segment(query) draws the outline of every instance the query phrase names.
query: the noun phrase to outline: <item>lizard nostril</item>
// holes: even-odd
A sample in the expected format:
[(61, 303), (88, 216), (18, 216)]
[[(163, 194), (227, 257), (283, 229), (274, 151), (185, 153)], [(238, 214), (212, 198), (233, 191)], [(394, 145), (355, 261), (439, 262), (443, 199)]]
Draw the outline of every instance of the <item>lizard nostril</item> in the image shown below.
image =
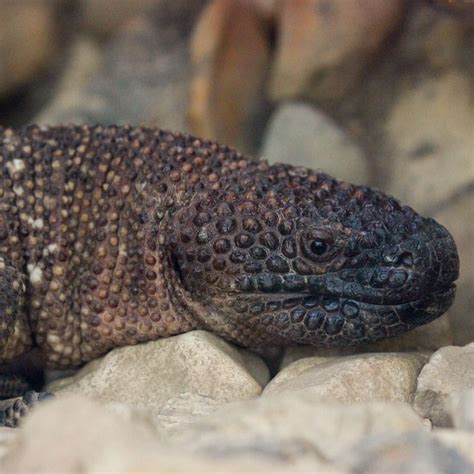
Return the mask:
[(384, 261), (389, 264), (394, 265), (398, 264), (402, 264), (409, 267), (414, 265), (414, 260), (413, 253), (407, 250), (401, 251), (402, 250), (395, 247), (385, 252), (384, 257)]
[(384, 262), (388, 264), (392, 264), (396, 262), (397, 261), (399, 256), (397, 248), (392, 248), (385, 251), (383, 257)]
[(404, 265), (409, 267), (413, 266), (414, 261), (413, 254), (410, 252), (406, 251), (402, 253), (401, 253), (398, 259), (399, 264), (400, 263), (403, 263)]

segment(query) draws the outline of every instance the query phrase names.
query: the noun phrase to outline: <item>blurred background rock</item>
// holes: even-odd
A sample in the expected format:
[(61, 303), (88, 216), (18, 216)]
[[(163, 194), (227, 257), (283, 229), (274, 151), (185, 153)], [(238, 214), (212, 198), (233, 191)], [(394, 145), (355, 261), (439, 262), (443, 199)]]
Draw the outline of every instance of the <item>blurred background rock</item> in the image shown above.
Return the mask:
[(0, 121), (1, 125), (89, 123), (142, 124), (191, 132), (230, 144), (255, 157), (319, 168), (342, 179), (379, 187), (445, 224), (456, 237), (461, 257), (461, 276), (456, 303), (447, 316), (421, 331), (407, 346), (437, 347), (451, 343), (464, 344), (474, 339), (474, 8), (464, 0), (20, 0), (0, 0)]

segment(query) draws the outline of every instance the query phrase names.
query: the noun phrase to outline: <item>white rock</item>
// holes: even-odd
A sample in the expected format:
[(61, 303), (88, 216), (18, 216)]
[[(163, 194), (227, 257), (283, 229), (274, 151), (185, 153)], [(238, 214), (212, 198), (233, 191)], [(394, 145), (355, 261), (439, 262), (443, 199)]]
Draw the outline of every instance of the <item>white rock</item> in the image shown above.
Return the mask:
[(303, 0), (293, 1), (289, 0), (278, 2), (277, 7), (278, 18), (277, 29), (278, 33), (273, 68), (270, 78), (270, 95), (274, 101), (290, 98), (308, 97), (316, 101), (332, 101), (347, 97), (362, 78), (367, 66), (374, 58), (378, 50), (383, 50), (384, 41), (395, 28), (403, 17), (404, 3), (400, 0), (356, 0)]
[(141, 423), (130, 423), (117, 416), (110, 413), (98, 404), (81, 397), (73, 396), (65, 399), (45, 402), (36, 408), (27, 418), (21, 429), (21, 433), (12, 444), (9, 451), (0, 462), (1, 472), (85, 472), (89, 472), (94, 464), (102, 464), (104, 458), (120, 459), (125, 463), (142, 461), (147, 464), (143, 456), (151, 456), (158, 446), (158, 438), (152, 427)]
[(193, 452), (196, 439), (181, 445), (167, 441), (169, 436), (162, 436), (142, 417), (135, 417), (132, 412), (124, 413), (108, 407), (78, 396), (67, 396), (40, 405), (33, 411), (8, 447), (8, 451), (0, 461), (0, 472), (69, 472), (73, 473), (130, 472), (183, 473), (236, 472), (323, 472), (333, 474), (343, 474), (344, 470), (330, 466), (313, 454), (299, 453), (291, 459), (285, 459), (277, 452), (265, 452), (261, 454), (257, 450), (222, 452), (218, 457), (205, 452)]
[[(269, 396), (288, 391), (306, 391), (312, 394), (316, 399), (330, 401), (337, 401), (345, 403), (364, 402), (379, 400), (412, 402), (416, 386), (416, 380), (419, 372), (427, 359), (423, 354), (415, 353), (375, 353), (333, 358), (328, 358), (326, 362), (322, 362), (321, 357), (302, 359), (291, 364), (281, 371), (265, 388), (262, 396)], [(311, 359), (314, 363), (311, 367)]]
[(109, 0), (81, 0), (79, 3), (80, 9), (82, 28), (93, 34), (108, 35), (115, 32), (127, 21), (132, 17), (142, 14), (158, 3), (156, 0), (135, 0), (131, 3), (130, 0), (114, 0), (112, 5)]
[(368, 165), (364, 156), (355, 143), (329, 118), (312, 106), (301, 103), (287, 103), (279, 107), (273, 116), (265, 134), (261, 155), (271, 163), (279, 162), (321, 170), (338, 178), (355, 183), (368, 183), (369, 177)]
[(415, 398), (415, 409), (423, 416), (431, 419), (435, 426), (451, 426), (452, 422), (449, 412), (449, 405), (448, 396), (474, 387), (474, 342), (463, 347), (453, 346), (442, 348), (432, 355), (429, 362), (423, 368), (419, 376)]
[(474, 433), (462, 430), (444, 429), (437, 429), (433, 431), (433, 437), (438, 440), (446, 446), (455, 449), (474, 465)]
[(343, 453), (355, 446), (363, 438), (370, 435), (381, 436), (392, 432), (400, 433), (424, 428), (422, 420), (409, 405), (399, 402), (376, 402), (347, 405), (319, 401), (312, 393), (300, 391), (229, 404), (219, 408), (214, 414), (197, 419), (183, 429), (170, 430), (166, 436), (176, 445), (189, 447), (195, 452), (207, 452), (214, 455), (237, 452), (243, 453), (252, 452), (272, 457), (276, 455), (284, 459), (296, 459), (304, 455), (333, 462)]
[[(285, 368), (294, 362), (304, 358), (311, 358), (315, 361), (319, 358), (322, 362), (326, 362), (330, 359), (334, 359), (338, 357), (352, 355), (359, 352), (356, 347), (319, 348), (312, 346), (300, 346), (292, 346), (285, 349), (280, 365), (280, 372)], [(310, 362), (309, 365), (315, 365), (314, 362)]]
[[(187, 59), (187, 40), (169, 18), (154, 15), (153, 19), (149, 16), (133, 16), (100, 52), (86, 45), (75, 49), (73, 60), (77, 67), (72, 70), (68, 70), (51, 102), (39, 116), (37, 121), (51, 125), (68, 123), (83, 124), (142, 124), (183, 131), (188, 127), (185, 119), (188, 103), (189, 65)], [(194, 5), (185, 11), (195, 13), (196, 8)]]
[(461, 262), (459, 279), (456, 283), (457, 288), (455, 300), (447, 315), (451, 321), (454, 339), (453, 344), (458, 345), (464, 345), (474, 341), (474, 319), (473, 315), (474, 301), (474, 260), (473, 244), (474, 240), (474, 219), (465, 217), (472, 215), (474, 208), (474, 193), (472, 188), (459, 189), (459, 195), (444, 205), (433, 214), (434, 218), (449, 229), (455, 240)]
[(3, 457), (8, 453), (11, 448), (11, 446), (17, 437), (20, 433), (20, 430), (16, 430), (9, 428), (4, 427), (0, 427), (0, 462)]
[(353, 473), (368, 474), (390, 473), (405, 474), (420, 473), (441, 474), (451, 473), (462, 474), (471, 474), (474, 467), (467, 458), (463, 455), (462, 451), (448, 445), (425, 431), (418, 431), (395, 435), (373, 436), (364, 440), (354, 449), (342, 455), (339, 463)]
[[(195, 396), (201, 400), (209, 399), (220, 403), (256, 397), (261, 393), (263, 385), (269, 380), (268, 370), (262, 359), (247, 351), (238, 349), (213, 334), (202, 331), (195, 331), (184, 334), (144, 344), (116, 349), (105, 356), (88, 364), (73, 377), (53, 382), (49, 388), (53, 391), (60, 390), (82, 394), (99, 400), (126, 403), (136, 408), (149, 408), (158, 413), (167, 407), (167, 415), (171, 416), (169, 409), (175, 399), (184, 396)], [(187, 413), (194, 410), (190, 407)]]
[[(101, 63), (101, 52), (97, 44), (88, 38), (79, 37), (73, 45), (69, 54), (69, 61), (61, 78), (59, 83), (56, 88), (53, 100), (45, 107), (41, 111), (39, 115), (35, 118), (34, 123), (41, 124), (50, 125), (59, 123), (61, 117), (67, 114), (69, 110), (80, 107), (84, 98), (82, 89), (93, 75), (96, 74)], [(87, 105), (91, 107), (92, 103)]]
[(453, 424), (455, 428), (463, 430), (469, 430), (474, 432), (474, 388), (469, 389), (461, 392), (456, 392), (450, 395), (447, 401), (447, 407)]
[(394, 149), (390, 164), (393, 168), (391, 183), (387, 190), (411, 205), (420, 212), (430, 212), (474, 180), (474, 135), (473, 131), (474, 117), (474, 109), (468, 98), (472, 95), (472, 81), (462, 73), (454, 71), (422, 81), (418, 84), (408, 84), (386, 121), (386, 134)]
[(23, 0), (19, 2), (2, 2), (0, 20), (0, 98), (4, 98), (36, 78), (40, 72), (52, 64), (57, 57), (58, 48), (57, 35), (55, 31), (57, 27), (54, 2), (43, 0)]

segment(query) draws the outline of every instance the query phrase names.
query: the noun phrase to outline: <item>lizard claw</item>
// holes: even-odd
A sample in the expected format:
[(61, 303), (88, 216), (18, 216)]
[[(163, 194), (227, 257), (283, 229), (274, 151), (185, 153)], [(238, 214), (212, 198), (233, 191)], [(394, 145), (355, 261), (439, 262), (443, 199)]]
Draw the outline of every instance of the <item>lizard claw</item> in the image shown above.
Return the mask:
[(0, 402), (0, 426), (8, 427), (12, 428), (18, 426), (20, 420), (26, 416), (30, 411), (33, 408), (40, 402), (54, 398), (53, 393), (43, 392), (36, 392), (30, 390), (21, 397), (19, 398), (7, 400)]

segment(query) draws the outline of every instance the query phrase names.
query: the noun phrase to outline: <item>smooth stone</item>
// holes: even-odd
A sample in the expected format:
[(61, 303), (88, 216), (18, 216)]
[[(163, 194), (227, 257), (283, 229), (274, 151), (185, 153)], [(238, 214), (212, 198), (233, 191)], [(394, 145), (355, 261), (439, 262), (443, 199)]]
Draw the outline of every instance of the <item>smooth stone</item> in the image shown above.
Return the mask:
[(433, 217), (452, 232), (458, 250), (460, 261), (460, 276), (456, 284), (457, 288), (455, 301), (448, 311), (448, 316), (451, 323), (453, 336), (453, 345), (464, 345), (474, 341), (474, 319), (473, 315), (474, 301), (474, 260), (473, 244), (474, 240), (474, 219), (465, 218), (473, 213), (474, 205), (474, 187), (471, 183), (468, 187), (459, 190), (459, 194), (452, 198), (433, 213)]
[(474, 146), (474, 135), (471, 130), (474, 123), (474, 109), (467, 98), (471, 96), (473, 90), (472, 83), (468, 75), (459, 71), (453, 70), (437, 76), (430, 77), (417, 83), (407, 81), (387, 119), (385, 126), (387, 138), (393, 148), (393, 155), (390, 160), (391, 180), (388, 191), (413, 207), (419, 212), (431, 214), (442, 204), (457, 194), (474, 179), (474, 161), (471, 156)]
[[(307, 354), (305, 355), (303, 351), (297, 353), (297, 347), (294, 351), (285, 354), (280, 366), (279, 371), (270, 383), (278, 377), (277, 382), (274, 383), (280, 384), (299, 376), (309, 369), (312, 369), (318, 365), (336, 361), (341, 359), (341, 355), (327, 355), (321, 354), (315, 355)], [(291, 370), (285, 370), (290, 366), (291, 366)]]
[(109, 458), (111, 462), (120, 459), (126, 463), (132, 459), (137, 463), (142, 455), (146, 466), (146, 457), (152, 455), (159, 445), (157, 436), (152, 425), (128, 422), (115, 414), (110, 413), (101, 405), (83, 397), (70, 396), (65, 398), (44, 402), (33, 410), (22, 425), (19, 435), (10, 447), (9, 452), (0, 460), (0, 471), (5, 472), (91, 472), (95, 463), (101, 464), (103, 460)]
[[(301, 359), (313, 359), (314, 361), (319, 360), (322, 362), (327, 362), (328, 360), (340, 358), (342, 356), (354, 355), (358, 352), (354, 347), (338, 348), (340, 347), (332, 348), (321, 348), (313, 346), (291, 346), (285, 349), (279, 368), (280, 372), (292, 363)], [(308, 366), (314, 366), (315, 362), (307, 362)]]
[(454, 427), (461, 430), (468, 430), (474, 432), (474, 387), (467, 390), (451, 394), (447, 402), (448, 411)]
[(43, 71), (54, 62), (57, 56), (58, 48), (56, 33), (55, 10), (54, 2), (43, 0), (22, 0), (17, 2), (12, 1), (2, 2), (0, 20), (0, 98), (4, 98), (32, 81)]
[(474, 467), (460, 450), (454, 449), (446, 445), (426, 431), (417, 431), (398, 435), (374, 436), (365, 440), (356, 448), (341, 457), (340, 464), (355, 474), (370, 474), (389, 473), (406, 474), (419, 473), (442, 474), (450, 473), (463, 474), (471, 474)]
[(2, 459), (2, 458), (6, 456), (17, 437), (20, 433), (20, 430), (16, 430), (9, 428), (4, 427), (0, 427), (0, 464)]
[(171, 13), (166, 9), (156, 8), (153, 15), (133, 17), (104, 46), (99, 67), (79, 88), (72, 88), (70, 102), (65, 103), (53, 97), (51, 105), (47, 107), (47, 117), (39, 115), (42, 120), (47, 120), (49, 125), (70, 123), (81, 124), (98, 124), (107, 125), (140, 124), (174, 130), (188, 131), (186, 116), (189, 100), (189, 87), (190, 67), (188, 57), (188, 37), (193, 23), (201, 7), (201, 2), (193, 2), (179, 16), (177, 12)]
[(318, 400), (337, 401), (344, 403), (365, 402), (380, 400), (389, 401), (401, 401), (411, 403), (415, 394), (417, 376), (427, 359), (425, 355), (418, 353), (376, 353), (349, 356), (345, 357), (330, 357), (324, 362), (321, 357), (301, 359), (289, 365), (279, 372), (264, 389), (262, 396), (272, 396), (286, 392), (293, 392), (302, 391), (310, 393)]
[(368, 435), (380, 436), (392, 433), (400, 433), (423, 429), (424, 425), (422, 420), (409, 405), (399, 402), (375, 402), (346, 405), (333, 402), (322, 402), (310, 392), (299, 391), (283, 393), (274, 396), (230, 404), (220, 407), (211, 415), (203, 417), (181, 429), (167, 431), (166, 436), (175, 445), (188, 447), (194, 452), (205, 452), (216, 456), (222, 453), (241, 453), (252, 452), (282, 459), (297, 459), (302, 456), (334, 462), (344, 453), (350, 450)]
[(460, 429), (452, 430), (454, 429), (437, 429), (432, 432), (434, 438), (440, 441), (444, 445), (457, 451), (467, 459), (474, 465), (474, 433)]
[(267, 33), (268, 25), (257, 3), (237, 0), (212, 0), (207, 4), (195, 25), (190, 47), (192, 70), (188, 120), (191, 130), (195, 135), (209, 137), (236, 148), (243, 153), (255, 153), (266, 119), (268, 104), (263, 92), (265, 81), (270, 65), (270, 41)]
[(431, 419), (433, 425), (444, 427), (452, 426), (452, 421), (449, 412), (449, 396), (474, 387), (474, 342), (463, 347), (451, 346), (442, 348), (433, 354), (428, 362), (423, 368), (418, 378), (418, 383), (414, 403), (415, 408), (421, 416)]
[[(407, 17), (404, 27), (404, 33), (400, 38), (400, 54), (404, 63), (400, 68), (405, 65), (412, 64), (416, 61), (423, 64), (422, 69), (430, 76), (437, 76), (441, 72), (457, 69), (467, 69), (472, 53), (470, 43), (472, 36), (472, 26), (469, 21), (462, 21), (454, 15), (448, 15), (445, 11), (432, 7), (437, 0), (430, 0), (430, 2), (418, 2)], [(406, 70), (405, 76), (412, 76), (412, 71)], [(457, 0), (447, 0), (447, 2), (454, 4)]]
[[(83, 89), (89, 81), (98, 71), (102, 62), (102, 52), (98, 45), (85, 36), (80, 36), (71, 47), (66, 65), (58, 83), (52, 98), (46, 106), (42, 108), (40, 112), (34, 120), (34, 123), (41, 124), (59, 124), (63, 117), (67, 116), (70, 111), (83, 106)], [(96, 104), (101, 108), (101, 101), (97, 99)], [(92, 102), (87, 105), (92, 108)]]
[(370, 178), (368, 163), (362, 152), (346, 133), (342, 130), (328, 117), (316, 108), (307, 104), (295, 102), (283, 104), (277, 109), (272, 117), (266, 130), (260, 155), (271, 163), (281, 162), (310, 168), (319, 169), (340, 179), (361, 184), (367, 184)]
[(205, 412), (213, 402), (220, 403), (251, 398), (258, 396), (269, 379), (268, 369), (263, 361), (257, 356), (243, 349), (238, 349), (212, 333), (201, 331), (193, 331), (184, 334), (147, 343), (115, 349), (103, 357), (89, 363), (74, 376), (51, 383), (47, 389), (54, 391), (72, 392), (88, 396), (98, 400), (125, 403), (136, 408), (150, 409), (158, 416), (163, 409), (163, 416), (169, 418), (173, 416), (180, 417), (192, 413), (192, 408), (182, 404), (177, 406), (174, 414), (171, 410), (177, 398), (188, 397), (191, 401), (196, 400), (211, 399), (210, 405), (201, 407)]
[(474, 19), (474, 6), (472, 2), (464, 0), (431, 0), (432, 4), (438, 7), (443, 11), (450, 12), (457, 16), (458, 15), (469, 18), (469, 16)]
[(363, 2), (351, 0), (333, 0), (329, 2), (318, 0), (304, 0), (296, 1), (288, 0), (279, 3), (277, 29), (278, 35), (275, 62), (271, 77), (270, 94), (273, 100), (278, 101), (303, 97), (321, 101), (331, 101), (341, 99), (357, 85), (367, 65), (382, 46), (384, 40), (396, 27), (402, 18), (403, 0), (364, 0)]
[(81, 27), (88, 33), (103, 35), (109, 35), (119, 30), (131, 17), (140, 15), (149, 11), (159, 3), (164, 3), (164, 0), (113, 0), (113, 6), (109, 0), (80, 0), (79, 5), (79, 12)]
[(122, 406), (120, 410), (109, 405), (104, 405), (77, 395), (49, 401), (38, 406), (25, 421), (0, 463), (0, 472), (68, 472), (80, 474), (86, 472), (151, 472), (162, 473), (175, 472), (179, 473), (198, 472), (280, 472), (284, 473), (301, 472), (324, 472), (330, 474), (345, 474), (344, 470), (330, 465), (308, 449), (292, 453), (292, 457), (285, 457), (277, 451), (265, 449), (261, 452), (257, 444), (246, 449), (231, 449), (217, 453), (195, 448), (199, 443), (199, 433), (193, 433), (194, 439), (182, 444), (174, 442), (166, 432), (155, 428), (149, 419), (144, 416), (137, 416), (134, 410), (128, 410)]

